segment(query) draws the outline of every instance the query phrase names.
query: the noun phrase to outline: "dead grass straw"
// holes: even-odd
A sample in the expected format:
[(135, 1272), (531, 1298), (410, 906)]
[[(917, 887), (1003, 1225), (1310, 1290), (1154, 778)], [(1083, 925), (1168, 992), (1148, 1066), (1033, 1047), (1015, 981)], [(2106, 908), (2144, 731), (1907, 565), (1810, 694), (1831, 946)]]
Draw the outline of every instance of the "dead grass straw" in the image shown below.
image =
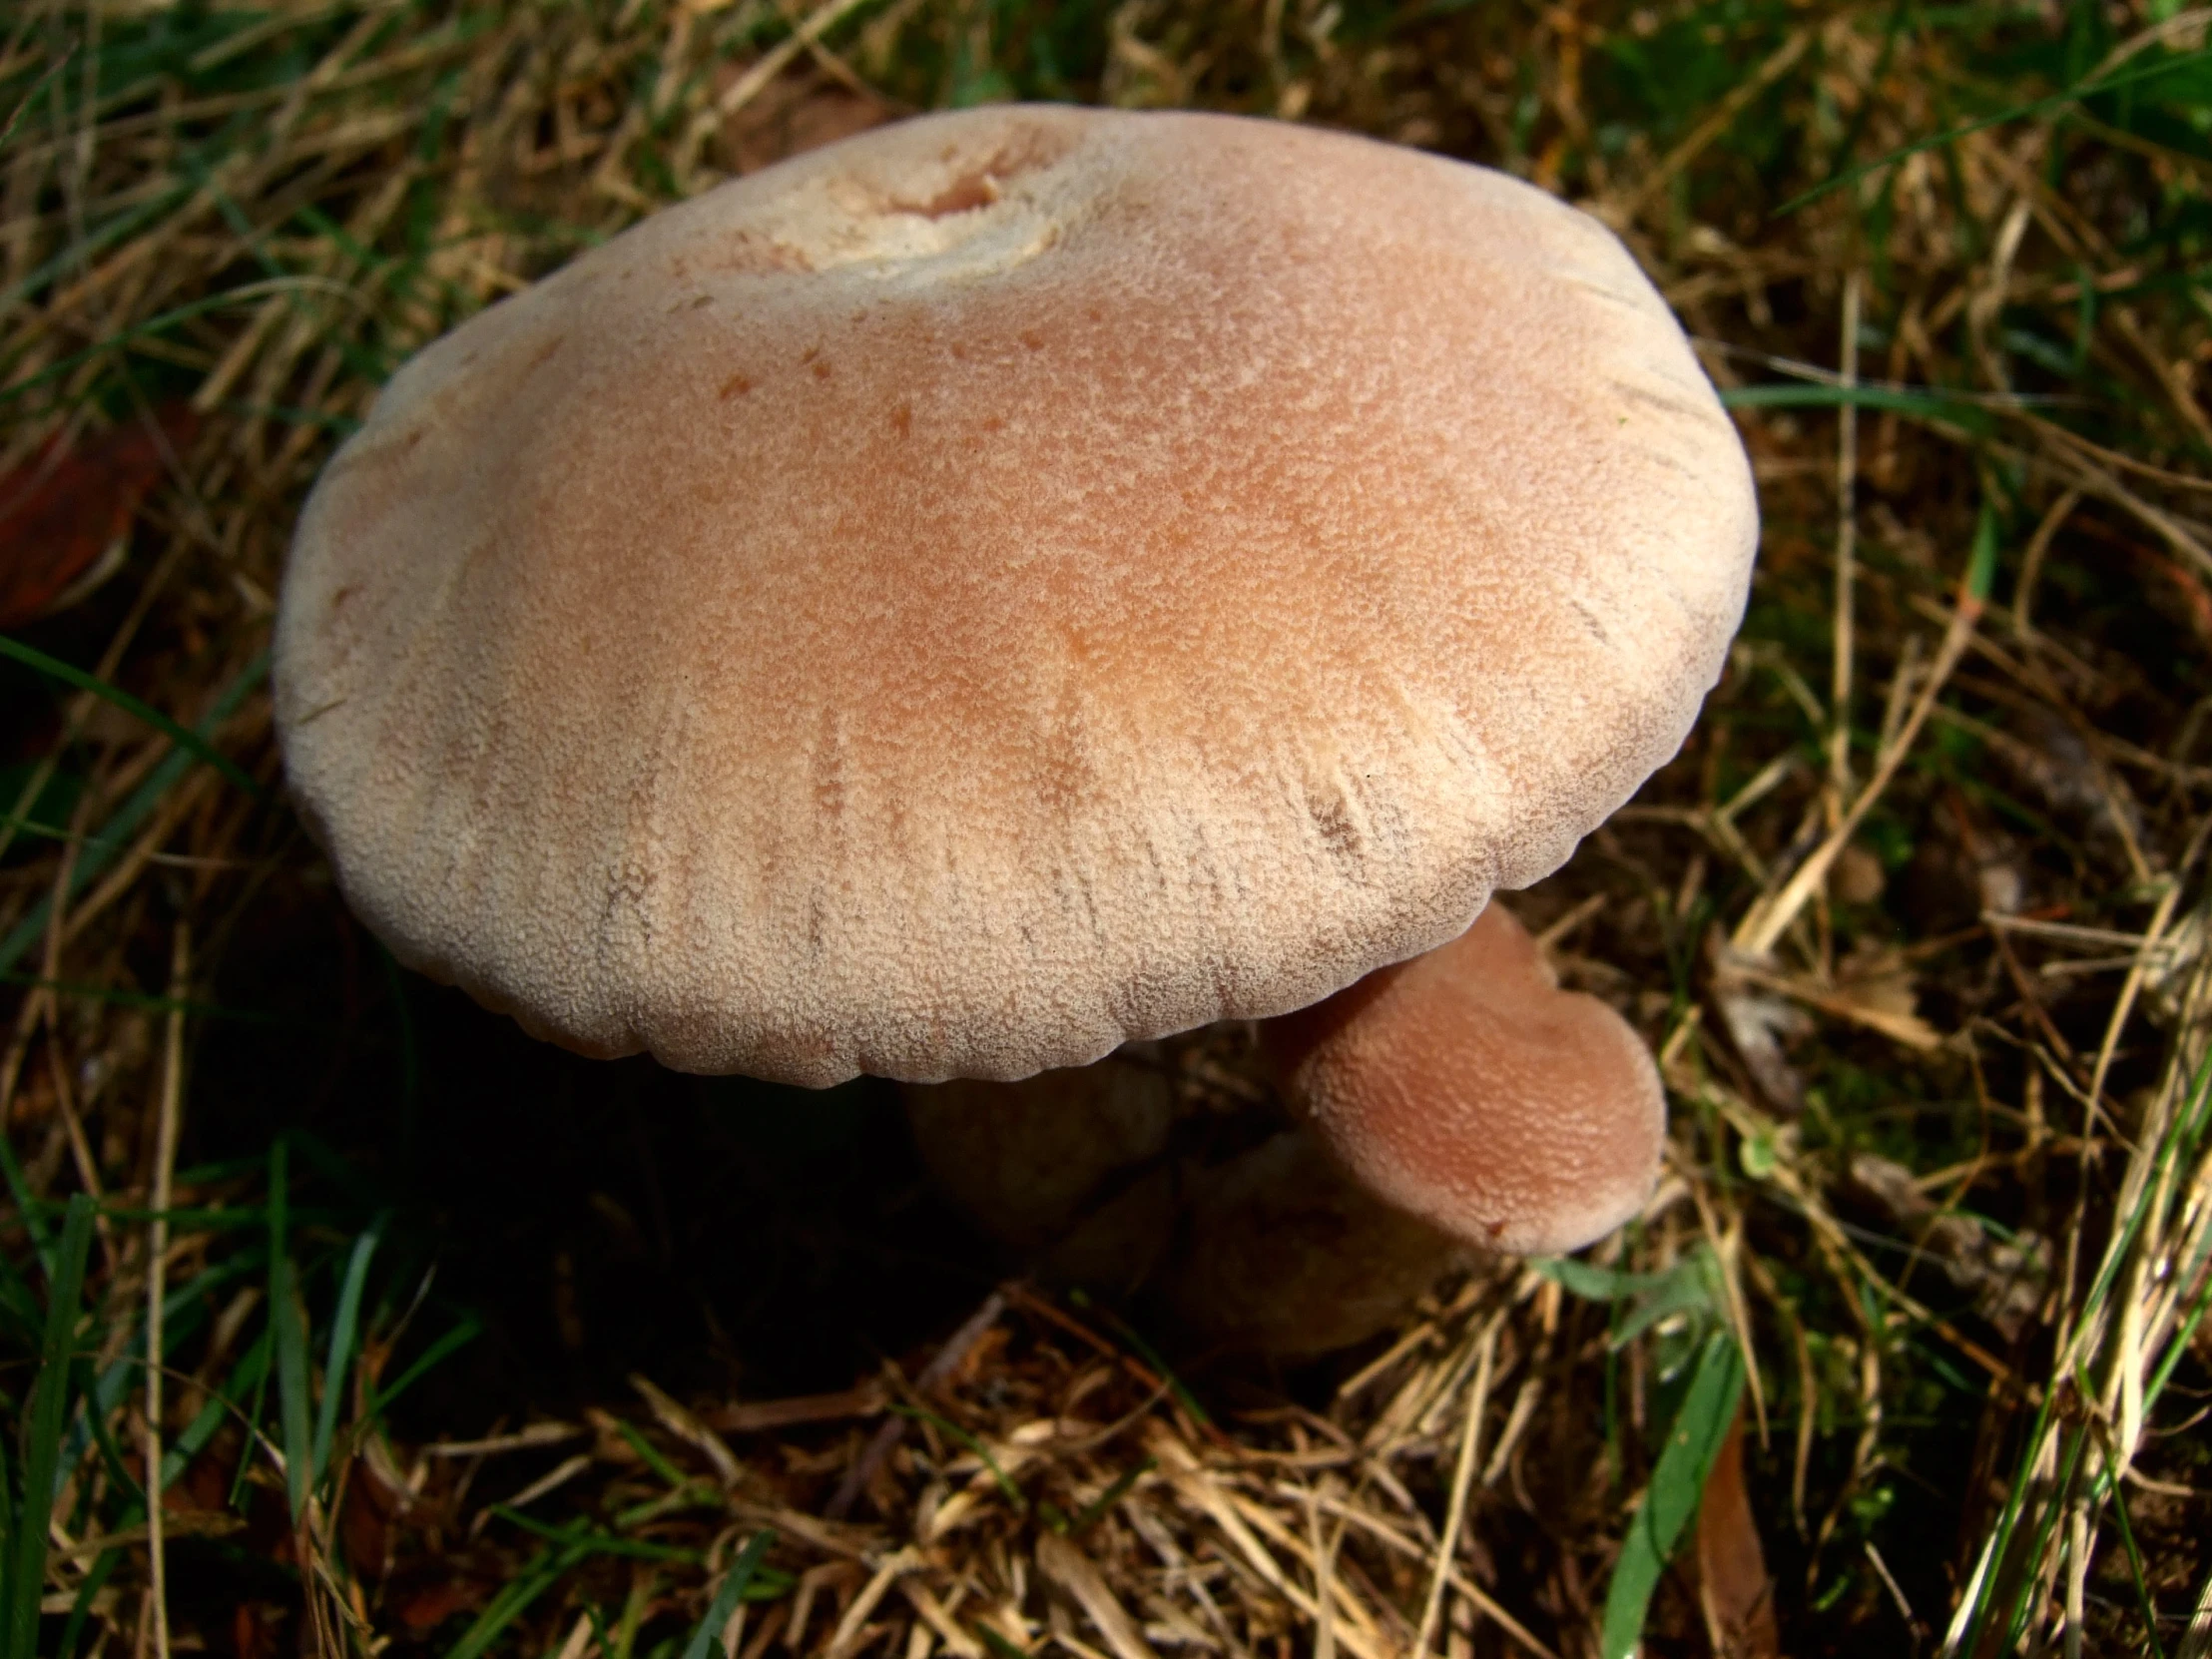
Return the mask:
[[(2212, 103), (2204, 9), (1381, 4), (1381, 0), (884, 0), (151, 6), (105, 1), (16, 11), (0, 57), (0, 595), (24, 595), (8, 637), (89, 677), (72, 690), (9, 658), (0, 788), (0, 972), (15, 1002), (0, 1069), (10, 1208), (0, 1220), (0, 1385), (14, 1419), (1, 1613), (42, 1652), (557, 1652), (567, 1659), (791, 1653), (1256, 1659), (1712, 1652), (1717, 1630), (1791, 1653), (2206, 1653), (2212, 1612), (2205, 1297), (2212, 1238), (2205, 722), (2212, 627), (2204, 269)], [(867, 1149), (865, 1100), (820, 1106), (796, 1151), (787, 1102), (703, 1108), (678, 1080), (541, 1059), (393, 970), (349, 923), (279, 799), (263, 681), (268, 624), (291, 514), (319, 463), (411, 350), (667, 199), (904, 110), (1013, 95), (1220, 108), (1344, 126), (1508, 167), (1608, 218), (1664, 286), (1743, 421), (1767, 516), (1759, 590), (1732, 668), (1682, 758), (1521, 906), (1567, 979), (1621, 1005), (1661, 1052), (1676, 1119), (1667, 1181), (1640, 1222), (1585, 1261), (1443, 1287), (1390, 1342), (1297, 1375), (1146, 1351), (1090, 1311), (994, 1277), (931, 1221), (900, 1152)], [(1226, 1113), (1262, 1096), (1234, 1031), (1170, 1047), (1177, 1087)], [(1669, 1448), (1738, 1421), (1742, 1502), (1691, 1516), (1705, 1464)], [(863, 1198), (827, 1223), (774, 1187)], [(746, 1541), (768, 1532), (766, 1561), (718, 1603)]]

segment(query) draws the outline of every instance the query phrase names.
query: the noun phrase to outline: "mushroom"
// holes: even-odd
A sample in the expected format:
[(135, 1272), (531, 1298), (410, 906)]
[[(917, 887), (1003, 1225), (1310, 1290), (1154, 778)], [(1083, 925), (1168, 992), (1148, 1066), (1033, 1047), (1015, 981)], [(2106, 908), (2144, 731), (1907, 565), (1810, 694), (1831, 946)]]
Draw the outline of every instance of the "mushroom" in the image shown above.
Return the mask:
[(657, 214), (433, 343), (405, 366), (324, 471), (300, 515), (276, 625), (275, 704), (290, 787), (351, 904), (401, 959), (578, 1051), (825, 1086), (848, 1077), (1016, 1079), (1212, 1021), (1281, 1016), (1465, 933), (1495, 890), (1539, 879), (1681, 745), (1741, 616), (1758, 525), (1743, 447), (1673, 317), (1619, 242), (1597, 222), (1504, 175), (1345, 135), (1230, 117), (1009, 106), (916, 119), (810, 152)]

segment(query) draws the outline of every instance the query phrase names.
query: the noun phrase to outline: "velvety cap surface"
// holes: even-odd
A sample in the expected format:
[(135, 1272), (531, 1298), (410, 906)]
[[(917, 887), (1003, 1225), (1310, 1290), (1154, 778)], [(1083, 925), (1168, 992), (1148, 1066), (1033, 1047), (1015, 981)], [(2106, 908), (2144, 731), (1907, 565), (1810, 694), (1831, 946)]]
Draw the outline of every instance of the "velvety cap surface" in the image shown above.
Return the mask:
[(1459, 938), (1262, 1029), (1297, 1111), (1366, 1192), (1455, 1238), (1484, 1249), (1520, 1256), (1580, 1249), (1636, 1215), (1661, 1172), (1666, 1120), (1662, 1082), (1644, 1041), (1612, 1007), (1590, 994), (1558, 989), (1535, 941), (1505, 907), (1494, 904)]
[(1757, 527), (1740, 441), (1662, 300), (1598, 223), (1505, 176), (1355, 138), (1232, 118), (1013, 107), (918, 119), (795, 159), (657, 215), (433, 344), (404, 368), (319, 481), (300, 520), (277, 621), (276, 708), (290, 782), (355, 907), (401, 957), (579, 1049), (820, 1084), (851, 1075), (1016, 1077), (1213, 1019), (1279, 1014), (1463, 931), (1493, 888), (1540, 878), (1680, 745), (1740, 618)]

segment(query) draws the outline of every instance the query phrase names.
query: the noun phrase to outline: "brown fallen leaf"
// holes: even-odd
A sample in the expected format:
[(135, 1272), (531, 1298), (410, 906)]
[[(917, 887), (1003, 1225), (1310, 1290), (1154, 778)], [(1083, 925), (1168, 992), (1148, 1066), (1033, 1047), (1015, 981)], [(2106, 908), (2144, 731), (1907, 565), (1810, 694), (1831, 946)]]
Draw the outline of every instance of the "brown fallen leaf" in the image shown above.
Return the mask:
[(79, 598), (119, 565), (130, 526), (141, 503), (164, 473), (163, 445), (154, 427), (174, 446), (190, 442), (199, 420), (187, 405), (173, 403), (156, 412), (151, 421), (136, 421), (66, 444), (58, 438), (30, 462), (0, 477), (0, 630), (22, 626)]
[(472, 1579), (456, 1577), (434, 1582), (394, 1598), (391, 1611), (410, 1634), (419, 1635), (429, 1632), (455, 1614), (481, 1606), (490, 1597), (486, 1585)]
[(1744, 1475), (1743, 1456), (1744, 1418), (1741, 1406), (1708, 1477), (1700, 1504), (1696, 1539), (1700, 1603), (1716, 1659), (1780, 1659), (1780, 1637), (1774, 1606), (1774, 1586), (1767, 1570)]

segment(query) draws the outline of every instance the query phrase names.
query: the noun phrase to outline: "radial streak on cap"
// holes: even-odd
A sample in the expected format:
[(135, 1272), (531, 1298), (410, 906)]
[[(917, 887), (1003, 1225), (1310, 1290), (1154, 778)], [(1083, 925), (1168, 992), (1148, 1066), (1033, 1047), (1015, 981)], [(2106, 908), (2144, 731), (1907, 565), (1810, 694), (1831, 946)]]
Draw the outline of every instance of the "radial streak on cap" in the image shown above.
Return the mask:
[(1742, 446), (1662, 301), (1602, 226), (1505, 176), (1351, 137), (1221, 117), (1005, 107), (916, 120), (812, 153), (657, 215), (431, 345), (399, 373), (303, 510), (277, 621), (277, 716), (291, 785), (357, 909), (402, 957), (578, 1049), (821, 1084), (854, 1074), (1011, 1077), (1092, 1058), (1126, 1039), (1298, 1007), (1464, 930), (1493, 888), (1539, 878), (1680, 745), (1740, 616), (1757, 526)]

